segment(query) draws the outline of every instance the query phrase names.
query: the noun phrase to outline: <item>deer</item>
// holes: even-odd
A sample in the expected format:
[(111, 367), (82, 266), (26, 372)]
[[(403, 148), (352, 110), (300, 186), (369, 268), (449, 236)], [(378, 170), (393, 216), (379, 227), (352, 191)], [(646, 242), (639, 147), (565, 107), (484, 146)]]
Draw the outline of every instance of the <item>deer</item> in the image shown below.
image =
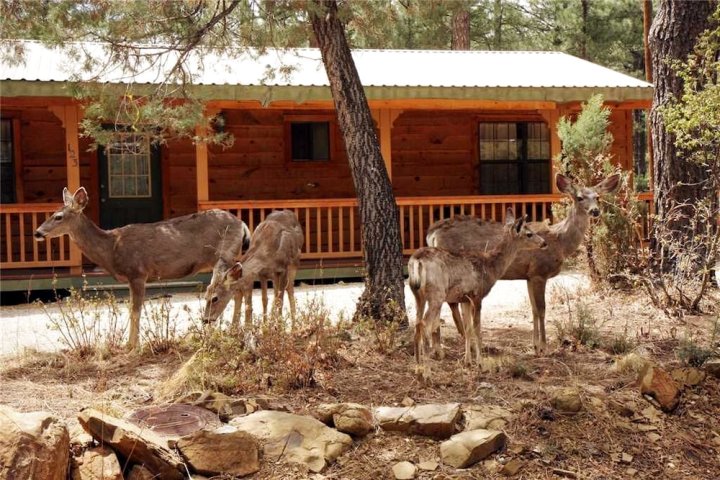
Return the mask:
[(435, 247), (424, 247), (413, 253), (408, 262), (409, 286), (415, 298), (417, 315), (414, 342), (417, 371), (425, 381), (430, 378), (430, 370), (427, 364), (425, 351), (427, 346), (433, 352), (440, 346), (440, 310), (443, 303), (461, 304), (462, 314), (457, 324), (465, 339), (465, 364), (471, 365), (474, 351), (475, 364), (479, 364), (481, 357), (482, 334), (481, 329), (481, 302), (521, 251), (540, 249), (547, 247), (545, 240), (528, 227), (526, 216), (516, 219), (512, 209), (508, 209), (501, 239), (492, 250), (479, 249), (473, 250), (469, 249), (460, 254)]
[[(543, 222), (532, 222), (529, 226), (547, 241), (547, 249), (517, 256), (501, 278), (508, 280), (526, 279), (533, 317), (533, 343), (536, 355), (544, 355), (547, 350), (545, 323), (546, 300), (545, 296), (547, 281), (559, 274), (564, 260), (576, 252), (584, 239), (591, 217), (597, 217), (601, 214), (599, 202), (601, 196), (615, 192), (619, 186), (620, 174), (610, 175), (593, 187), (577, 185), (565, 175), (556, 174), (556, 185), (559, 191), (570, 197), (572, 204), (565, 219), (559, 223), (549, 226)], [(445, 249), (457, 254), (491, 246), (497, 243), (501, 237), (502, 225), (496, 222), (483, 220), (475, 217), (461, 215), (438, 221), (429, 227), (426, 237), (427, 245)], [(453, 319), (457, 325), (460, 320), (458, 305), (450, 303)]]
[(252, 292), (254, 281), (259, 278), (262, 291), (263, 317), (267, 319), (267, 281), (272, 279), (274, 292), (273, 314), (278, 316), (282, 311), (284, 293), (288, 294), (291, 319), (294, 325), (296, 310), (294, 294), (294, 281), (299, 266), (300, 256), (304, 240), (303, 231), (294, 212), (288, 210), (274, 211), (261, 222), (252, 234), (249, 248), (240, 260), (230, 264), (224, 259), (220, 259), (215, 266), (211, 282), (206, 290), (206, 305), (203, 317), (205, 323), (214, 323), (225, 309), (231, 297), (235, 297), (235, 308), (230, 328), (239, 328), (240, 306), (245, 299), (245, 326), (252, 326)]
[(250, 233), (245, 223), (227, 211), (215, 209), (187, 215), (152, 223), (131, 224), (110, 230), (103, 230), (83, 213), (89, 199), (86, 189), (80, 186), (72, 196), (66, 187), (63, 191), (63, 206), (46, 219), (35, 231), (34, 238), (39, 241), (67, 234), (77, 244), (84, 255), (119, 281), (128, 283), (131, 294), (130, 325), (127, 347), (132, 350), (138, 349), (139, 342), (141, 309), (145, 298), (146, 282), (182, 278), (213, 267), (220, 258), (229, 261), (240, 256), (242, 248), (248, 248)]

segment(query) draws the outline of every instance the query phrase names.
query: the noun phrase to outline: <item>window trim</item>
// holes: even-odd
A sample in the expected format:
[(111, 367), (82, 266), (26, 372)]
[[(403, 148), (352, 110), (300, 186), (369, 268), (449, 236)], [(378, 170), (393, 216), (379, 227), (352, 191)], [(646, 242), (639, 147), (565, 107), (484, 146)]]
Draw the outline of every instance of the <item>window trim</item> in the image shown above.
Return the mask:
[(22, 176), (23, 168), (21, 142), (21, 124), (19, 112), (5, 110), (0, 117), (3, 120), (10, 120), (12, 132), (13, 170), (14, 174), (13, 185), (15, 192), (15, 204), (24, 203), (24, 195), (23, 174)]
[[(327, 164), (335, 162), (337, 156), (335, 151), (336, 145), (337, 121), (335, 116), (331, 114), (287, 114), (283, 116), (284, 140), (284, 151), (285, 163), (295, 166), (305, 165), (316, 166), (319, 164)], [(314, 160), (310, 159), (302, 160), (294, 160), (292, 157), (292, 129), (291, 127), (293, 123), (323, 123), (327, 122), (329, 127), (328, 136), (328, 159), (324, 160)]]
[[(105, 154), (108, 162), (107, 179), (107, 195), (109, 199), (146, 199), (153, 198), (154, 193), (152, 186), (153, 182), (152, 165), (152, 145), (148, 135), (131, 132), (117, 132), (117, 137), (113, 142), (120, 143), (124, 142), (126, 138), (132, 136), (141, 137), (147, 151), (147, 174), (146, 174), (148, 186), (148, 193), (141, 195), (137, 194), (133, 195), (112, 195), (112, 157), (113, 153), (111, 153), (112, 146), (108, 144), (105, 148)], [(137, 177), (138, 175), (133, 175)]]

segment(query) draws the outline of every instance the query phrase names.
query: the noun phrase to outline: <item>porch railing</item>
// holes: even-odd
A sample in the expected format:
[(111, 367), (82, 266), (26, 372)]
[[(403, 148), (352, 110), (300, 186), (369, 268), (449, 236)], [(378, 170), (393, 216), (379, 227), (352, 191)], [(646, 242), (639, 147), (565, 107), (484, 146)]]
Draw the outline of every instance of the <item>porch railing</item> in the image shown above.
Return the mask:
[(33, 237), (34, 232), (59, 206), (55, 203), (34, 203), (32, 204), (6, 204), (0, 205), (0, 267), (4, 269), (17, 268), (74, 266), (78, 259), (71, 258), (71, 242), (65, 235), (42, 242), (36, 242)]
[[(303, 251), (303, 259), (360, 259), (362, 255), (360, 232), (360, 219), (356, 199), (309, 199), (305, 200), (282, 200), (214, 201), (200, 202), (199, 210), (218, 208), (230, 211), (247, 223), (252, 231), (272, 210), (286, 208), (295, 211), (304, 230), (305, 240)], [(401, 237), (404, 254), (409, 255), (424, 245), (427, 228), (435, 221), (461, 214), (472, 215), (501, 221), (507, 208), (512, 207), (517, 214), (527, 214), (532, 221), (552, 220), (552, 204), (560, 199), (562, 195), (552, 194), (535, 195), (456, 196), (450, 197), (403, 197), (397, 198), (401, 224)], [(44, 242), (35, 242), (32, 235), (36, 228), (57, 208), (57, 204), (27, 204), (9, 205), (0, 205), (0, 269), (43, 267), (80, 266), (80, 256), (71, 260), (70, 240), (64, 236)], [(647, 213), (652, 211), (652, 192), (647, 192), (639, 196), (647, 204)], [(645, 215), (641, 227), (644, 238), (649, 236), (649, 216)]]

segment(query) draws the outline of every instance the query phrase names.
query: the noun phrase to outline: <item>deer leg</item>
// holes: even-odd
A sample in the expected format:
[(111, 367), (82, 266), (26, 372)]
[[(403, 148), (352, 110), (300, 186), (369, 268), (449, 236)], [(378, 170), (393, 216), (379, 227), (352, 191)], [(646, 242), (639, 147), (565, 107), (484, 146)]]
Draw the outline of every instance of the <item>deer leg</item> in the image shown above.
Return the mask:
[(259, 279), (261, 287), (261, 293), (263, 313), (263, 321), (266, 322), (267, 320), (268, 293), (268, 279), (263, 277)]
[(244, 292), (245, 310), (245, 326), (250, 328), (253, 324), (252, 313), (252, 285)]
[(462, 338), (465, 334), (461, 316), (459, 307), (457, 303), (448, 303), (451, 311), (453, 320), (458, 331)]
[(288, 276), (287, 271), (276, 275), (276, 281), (274, 281), (274, 285), (276, 285), (274, 292), (275, 293), (273, 307), (273, 314), (278, 316), (282, 316), (282, 311), (284, 300), (284, 296), (288, 281)]
[(232, 319), (231, 324), (231, 328), (235, 330), (239, 327), (240, 320), (242, 309), (243, 300), (244, 294), (240, 289), (234, 294), (234, 306)]
[(480, 366), (481, 357), (482, 339), (481, 316), (481, 300), (475, 307), (473, 318), (473, 328), (475, 335), (474, 343), (475, 345), (475, 359), (476, 365)]
[(291, 330), (295, 328), (296, 309), (296, 305), (294, 293), (294, 282), (298, 267), (295, 265), (291, 265), (288, 270), (287, 287), (288, 299), (290, 307), (291, 325)]
[(465, 341), (465, 350), (464, 361), (465, 365), (470, 365), (472, 362), (472, 344), (475, 338), (474, 329), (474, 310), (473, 305), (469, 302), (463, 302), (460, 304), (461, 312), (461, 322), (463, 326), (465, 335), (464, 337)]
[(441, 304), (436, 305), (430, 302), (421, 322), (416, 327), (416, 344), (419, 342), (419, 350), (416, 345), (416, 357), (418, 360), (423, 380), (426, 381), (430, 379), (430, 366), (427, 361), (428, 357), (426, 353), (427, 347), (431, 347), (431, 337), (434, 327), (439, 320)]
[(545, 330), (545, 293), (547, 279), (536, 277), (527, 281), (529, 296), (533, 313), (533, 342), (536, 355), (544, 355), (547, 348)]
[(139, 345), (139, 326), (142, 306), (144, 301), (145, 291), (145, 279), (137, 279), (130, 282), (129, 286), (131, 293), (131, 301), (130, 324), (128, 344), (127, 345), (129, 349), (134, 350), (138, 349)]

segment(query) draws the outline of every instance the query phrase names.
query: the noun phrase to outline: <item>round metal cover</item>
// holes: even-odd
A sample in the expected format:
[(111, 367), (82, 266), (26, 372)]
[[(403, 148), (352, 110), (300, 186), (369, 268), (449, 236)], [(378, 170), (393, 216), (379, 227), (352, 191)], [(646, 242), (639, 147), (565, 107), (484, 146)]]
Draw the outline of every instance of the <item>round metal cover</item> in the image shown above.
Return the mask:
[(170, 404), (153, 406), (136, 410), (127, 417), (128, 421), (142, 428), (150, 430), (157, 434), (164, 436), (183, 436), (205, 428), (212, 429), (222, 425), (216, 414), (203, 408), (185, 404)]

